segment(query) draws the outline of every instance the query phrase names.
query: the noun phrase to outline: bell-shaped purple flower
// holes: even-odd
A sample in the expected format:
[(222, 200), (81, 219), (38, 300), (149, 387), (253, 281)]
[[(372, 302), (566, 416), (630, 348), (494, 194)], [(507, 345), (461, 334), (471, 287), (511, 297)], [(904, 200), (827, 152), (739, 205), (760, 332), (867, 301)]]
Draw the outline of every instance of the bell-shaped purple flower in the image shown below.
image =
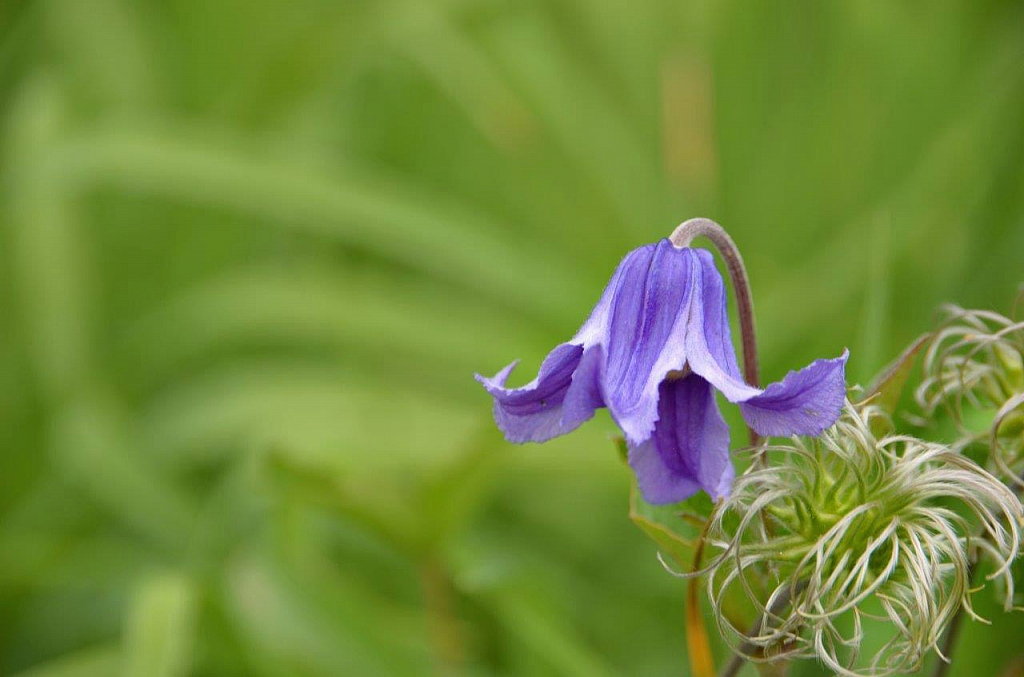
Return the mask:
[(702, 489), (716, 499), (728, 493), (734, 475), (729, 453), (729, 430), (717, 406), (714, 389), (739, 406), (746, 422), (761, 435), (817, 435), (836, 421), (845, 399), (845, 365), (848, 353), (834, 359), (819, 360), (762, 390), (744, 383), (738, 368), (728, 320), (725, 286), (708, 250), (675, 246), (667, 239), (635, 249), (623, 259), (589, 318), (571, 340), (556, 347), (545, 359), (536, 378), (524, 387), (508, 389), (504, 385), (515, 361), (491, 378), (476, 376), (493, 397), (495, 420), (510, 442), (541, 442), (571, 431), (593, 416), (595, 409), (606, 406), (629, 443), (629, 461), (645, 499), (653, 504), (681, 501)]

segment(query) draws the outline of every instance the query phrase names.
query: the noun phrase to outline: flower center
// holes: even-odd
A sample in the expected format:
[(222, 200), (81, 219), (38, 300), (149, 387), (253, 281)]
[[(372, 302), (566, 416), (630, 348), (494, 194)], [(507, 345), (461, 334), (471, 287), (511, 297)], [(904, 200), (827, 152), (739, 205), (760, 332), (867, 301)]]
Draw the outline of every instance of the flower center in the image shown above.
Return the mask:
[(683, 368), (679, 370), (672, 370), (667, 373), (664, 380), (667, 381), (673, 381), (680, 380), (692, 373), (688, 364), (684, 364)]

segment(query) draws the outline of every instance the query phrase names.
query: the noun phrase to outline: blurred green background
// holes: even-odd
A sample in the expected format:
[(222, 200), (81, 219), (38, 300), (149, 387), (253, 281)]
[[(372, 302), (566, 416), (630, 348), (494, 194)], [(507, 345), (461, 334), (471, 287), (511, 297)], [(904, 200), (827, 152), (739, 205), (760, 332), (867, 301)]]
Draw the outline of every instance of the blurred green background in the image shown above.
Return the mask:
[[(1021, 277), (1024, 248), (1024, 5), (1014, 0), (854, 0), (843, 2), (556, 0), (217, 0), (3, 0), (0, 4), (0, 439), (0, 674), (26, 677), (299, 675), (663, 675), (684, 673), (683, 583), (665, 574), (650, 543), (626, 518), (629, 475), (607, 438), (613, 427), (606, 415), (552, 444), (512, 447), (493, 429), (489, 399), (471, 377), (523, 357), (515, 383), (527, 381), (548, 349), (576, 331), (622, 254), (695, 215), (710, 216), (728, 228), (744, 253), (753, 283), (766, 380), (850, 346), (850, 382), (863, 382), (931, 323), (942, 300), (1005, 310)], [(1021, 649), (1022, 620), (997, 615), (993, 629), (970, 623), (955, 675), (996, 675)]]

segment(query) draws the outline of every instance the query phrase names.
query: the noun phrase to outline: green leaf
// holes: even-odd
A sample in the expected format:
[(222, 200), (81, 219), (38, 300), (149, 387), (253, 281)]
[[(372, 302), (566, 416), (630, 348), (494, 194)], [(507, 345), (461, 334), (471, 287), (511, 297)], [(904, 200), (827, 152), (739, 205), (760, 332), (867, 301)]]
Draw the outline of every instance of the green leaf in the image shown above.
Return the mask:
[(918, 353), (932, 338), (932, 333), (925, 333), (920, 336), (893, 361), (878, 374), (866, 391), (861, 403), (870, 401), (881, 408), (889, 414), (893, 413), (900, 399)]

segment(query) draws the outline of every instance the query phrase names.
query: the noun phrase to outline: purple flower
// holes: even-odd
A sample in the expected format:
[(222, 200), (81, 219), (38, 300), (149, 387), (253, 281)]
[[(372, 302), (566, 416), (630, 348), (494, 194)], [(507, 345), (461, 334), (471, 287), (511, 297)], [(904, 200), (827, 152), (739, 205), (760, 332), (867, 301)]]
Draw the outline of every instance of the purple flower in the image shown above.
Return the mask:
[(491, 378), (475, 376), (494, 398), (494, 418), (509, 442), (541, 442), (571, 431), (590, 418), (598, 407), (607, 407), (629, 443), (629, 461), (645, 499), (651, 503), (669, 503), (683, 500), (702, 489), (716, 499), (728, 493), (734, 473), (729, 454), (729, 430), (717, 406), (714, 389), (739, 406), (746, 422), (761, 435), (817, 435), (836, 421), (845, 399), (845, 365), (848, 353), (834, 359), (817, 361), (762, 390), (745, 383), (739, 372), (729, 326), (724, 283), (708, 250), (676, 246), (666, 239), (631, 251), (621, 262), (589, 318), (571, 340), (556, 347), (543, 361), (538, 376), (524, 387), (509, 389), (503, 386), (516, 361)]

